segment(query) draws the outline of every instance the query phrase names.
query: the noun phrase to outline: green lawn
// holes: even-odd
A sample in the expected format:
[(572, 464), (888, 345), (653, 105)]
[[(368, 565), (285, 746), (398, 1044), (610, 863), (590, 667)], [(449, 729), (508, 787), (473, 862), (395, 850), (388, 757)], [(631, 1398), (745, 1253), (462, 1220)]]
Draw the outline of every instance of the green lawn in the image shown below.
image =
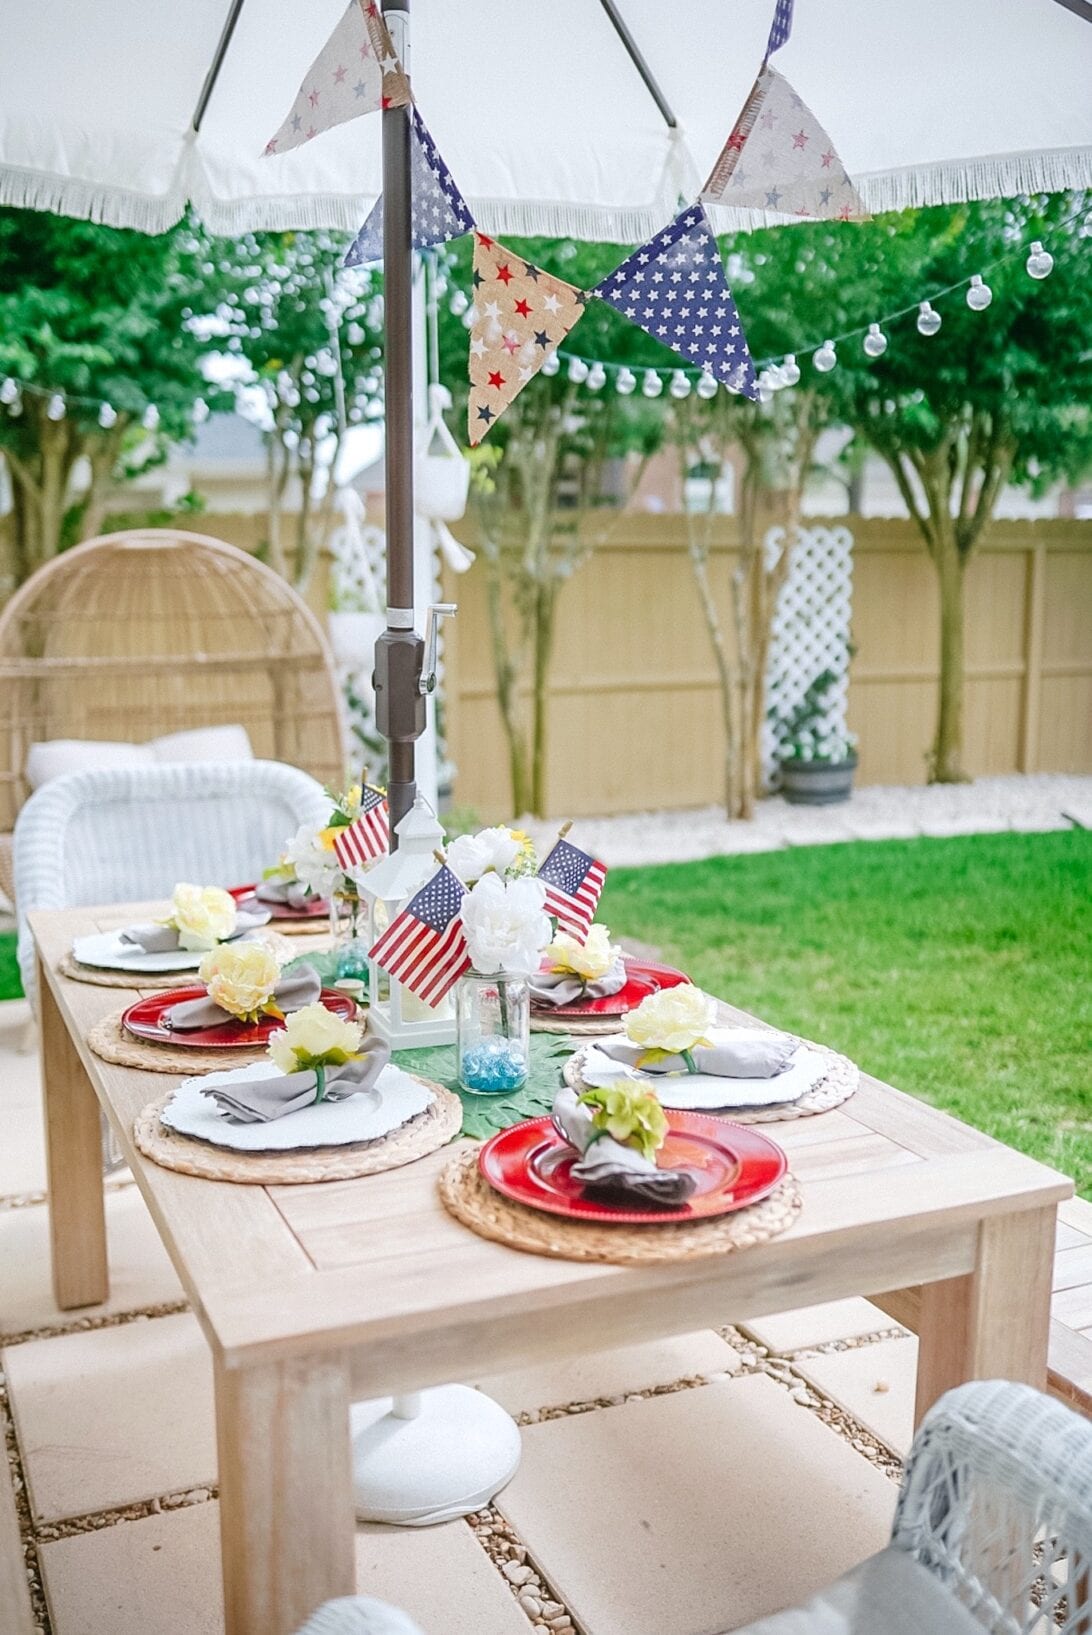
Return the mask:
[(21, 981), (16, 958), (17, 937), (14, 931), (0, 933), (0, 1001), (20, 997), (22, 993)]
[(613, 931), (654, 945), (707, 989), (771, 1022), (839, 1048), (871, 1072), (1075, 1176), (1080, 1192), (1092, 1196), (1092, 991), (1089, 980), (1092, 940), (1092, 832), (1070, 832), (841, 844), (610, 872), (600, 914)]

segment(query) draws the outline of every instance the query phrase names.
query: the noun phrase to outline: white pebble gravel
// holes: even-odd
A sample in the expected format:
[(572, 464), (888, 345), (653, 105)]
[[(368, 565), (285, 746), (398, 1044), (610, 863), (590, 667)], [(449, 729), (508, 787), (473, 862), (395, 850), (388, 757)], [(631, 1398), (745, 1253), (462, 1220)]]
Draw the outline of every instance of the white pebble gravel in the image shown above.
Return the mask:
[[(1032, 832), (1092, 826), (1092, 775), (1037, 774), (979, 779), (969, 784), (907, 787), (870, 786), (854, 792), (848, 803), (814, 808), (791, 806), (779, 796), (759, 801), (753, 821), (728, 823), (720, 807), (577, 819), (573, 839), (611, 866), (630, 866), (701, 859), (712, 856), (854, 840), (991, 833), (1005, 830)], [(533, 835), (541, 853), (556, 838), (557, 822), (523, 817), (519, 823)]]

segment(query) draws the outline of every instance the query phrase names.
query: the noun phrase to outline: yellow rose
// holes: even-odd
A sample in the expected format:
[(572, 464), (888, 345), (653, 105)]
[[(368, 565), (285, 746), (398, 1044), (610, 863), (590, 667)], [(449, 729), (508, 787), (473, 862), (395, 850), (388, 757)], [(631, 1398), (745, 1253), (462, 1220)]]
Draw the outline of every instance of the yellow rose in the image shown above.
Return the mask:
[(167, 922), (178, 930), (180, 947), (194, 952), (211, 949), (234, 933), (236, 922), (236, 903), (226, 890), (216, 887), (200, 887), (190, 884), (176, 884), (172, 899), (172, 911)]
[(280, 973), (280, 966), (275, 954), (266, 944), (254, 941), (222, 945), (205, 954), (199, 969), (200, 979), (206, 983), (210, 998), (229, 1013), (243, 1020), (255, 1020), (264, 1012), (281, 1013), (269, 1004)]
[(651, 994), (625, 1017), (625, 1030), (630, 1042), (649, 1051), (676, 1054), (691, 1050), (697, 1044), (707, 1042), (705, 1036), (714, 1023), (716, 1014), (715, 1002), (692, 984), (684, 984)]
[(620, 955), (620, 949), (610, 943), (610, 932), (604, 925), (594, 924), (590, 930), (583, 946), (570, 934), (559, 931), (545, 951), (545, 956), (553, 970), (573, 973), (587, 983), (605, 976)]
[(334, 848), (334, 838), (340, 831), (342, 825), (334, 825), (318, 830), (316, 838), (321, 848), (326, 851), (332, 852)]
[(318, 1001), (289, 1014), (283, 1031), (279, 1030), (271, 1036), (267, 1050), (275, 1063), (285, 1074), (317, 1066), (340, 1066), (358, 1054), (363, 1031), (360, 1023), (343, 1020), (329, 1011)]

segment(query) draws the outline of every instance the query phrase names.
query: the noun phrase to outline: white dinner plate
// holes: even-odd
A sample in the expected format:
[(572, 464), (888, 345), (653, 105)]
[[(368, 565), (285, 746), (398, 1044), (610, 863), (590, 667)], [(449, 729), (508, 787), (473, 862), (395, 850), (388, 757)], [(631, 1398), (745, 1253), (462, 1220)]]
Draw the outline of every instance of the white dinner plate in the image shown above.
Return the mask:
[(221, 1147), (245, 1151), (290, 1151), (371, 1141), (391, 1132), (424, 1111), (434, 1099), (432, 1090), (422, 1081), (390, 1062), (383, 1068), (373, 1088), (342, 1100), (314, 1104), (267, 1123), (230, 1123), (210, 1096), (202, 1093), (211, 1086), (275, 1077), (278, 1071), (268, 1058), (243, 1066), (183, 1080), (160, 1116), (163, 1124), (173, 1130)]
[(659, 1074), (633, 1072), (594, 1046), (583, 1046), (579, 1054), (581, 1078), (585, 1084), (605, 1084), (616, 1078), (643, 1078), (652, 1085), (663, 1106), (671, 1109), (702, 1110), (780, 1105), (795, 1101), (818, 1083), (830, 1069), (830, 1058), (803, 1043), (797, 1048), (784, 1072), (769, 1078), (728, 1078), (714, 1075), (681, 1073)]
[(151, 974), (197, 970), (204, 956), (203, 951), (191, 951), (179, 949), (150, 953), (135, 945), (124, 943), (119, 931), (107, 931), (74, 938), (72, 955), (81, 964), (97, 968)]

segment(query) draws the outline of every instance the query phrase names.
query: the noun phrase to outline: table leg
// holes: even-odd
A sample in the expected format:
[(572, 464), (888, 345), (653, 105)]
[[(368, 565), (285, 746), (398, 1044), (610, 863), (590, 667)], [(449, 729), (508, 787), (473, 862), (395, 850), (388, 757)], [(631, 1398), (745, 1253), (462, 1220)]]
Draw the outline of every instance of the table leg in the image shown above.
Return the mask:
[(1046, 1382), (1056, 1207), (1051, 1207), (989, 1217), (980, 1224), (975, 1268), (965, 1276), (922, 1285), (915, 1421), (919, 1423), (930, 1406), (948, 1389), (972, 1379), (1001, 1378), (1024, 1382), (1045, 1390)]
[(39, 1033), (46, 1141), (53, 1289), (58, 1307), (65, 1309), (101, 1303), (109, 1293), (103, 1182), (101, 1117), (99, 1102), (39, 962), (38, 969)]
[(287, 1359), (236, 1370), (216, 1363), (216, 1413), (219, 1471), (219, 1497), (226, 1635), (293, 1635), (320, 1604), (331, 1598), (355, 1593), (354, 1522), (349, 1426), (349, 1372), (343, 1356)]

